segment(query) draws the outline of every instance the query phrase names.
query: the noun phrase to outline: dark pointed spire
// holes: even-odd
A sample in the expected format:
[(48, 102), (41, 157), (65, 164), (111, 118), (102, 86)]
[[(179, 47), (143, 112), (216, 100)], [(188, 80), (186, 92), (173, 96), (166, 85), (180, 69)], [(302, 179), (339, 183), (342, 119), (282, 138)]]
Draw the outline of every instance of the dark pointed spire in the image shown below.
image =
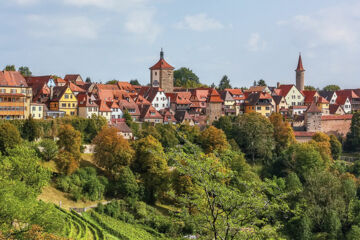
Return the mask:
[(301, 53), (299, 53), (299, 56), (298, 63), (296, 71), (305, 71), (305, 70), (302, 63)]
[(164, 59), (164, 55), (163, 48), (161, 48), (160, 55), (160, 59)]

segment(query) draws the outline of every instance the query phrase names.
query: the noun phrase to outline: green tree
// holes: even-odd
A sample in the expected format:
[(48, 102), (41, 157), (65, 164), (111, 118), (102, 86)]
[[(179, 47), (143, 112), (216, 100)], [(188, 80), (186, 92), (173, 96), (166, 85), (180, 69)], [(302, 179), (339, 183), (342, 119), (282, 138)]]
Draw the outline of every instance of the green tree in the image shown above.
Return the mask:
[(66, 151), (70, 153), (74, 156), (75, 159), (80, 159), (81, 135), (80, 131), (75, 130), (74, 127), (69, 124), (64, 124), (62, 125), (61, 125), (59, 130), (58, 135), (59, 140), (57, 142), (59, 149), (62, 150)]
[(6, 68), (5, 66), (4, 71), (16, 71), (15, 65), (6, 65)]
[(224, 132), (220, 129), (215, 128), (217, 127), (211, 126), (202, 132), (201, 132), (199, 141), (200, 141), (202, 147), (206, 153), (210, 153), (215, 151), (220, 152), (222, 152), (229, 148), (229, 145), (226, 138)]
[(141, 175), (141, 179), (145, 187), (146, 195), (146, 200), (150, 203), (154, 203), (159, 195), (163, 193), (168, 187), (168, 170), (167, 159), (162, 146), (160, 142), (152, 136), (150, 135), (137, 141), (135, 144), (136, 155), (135, 160), (132, 165), (133, 170)]
[(170, 148), (174, 147), (179, 144), (179, 141), (176, 135), (176, 130), (177, 130), (175, 126), (170, 124), (157, 124), (155, 127), (160, 136), (159, 140), (164, 148)]
[(307, 86), (304, 86), (304, 90), (309, 91), (314, 91), (317, 89), (314, 87), (309, 85), (305, 85)]
[(360, 112), (355, 112), (353, 115), (350, 130), (347, 135), (345, 145), (345, 150), (351, 152), (355, 152), (360, 151)]
[(141, 86), (141, 85), (137, 79), (131, 79), (130, 82), (131, 85)]
[(263, 116), (257, 113), (250, 113), (239, 116), (236, 120), (233, 129), (233, 135), (236, 141), (245, 154), (250, 157), (254, 164), (256, 158), (268, 161), (272, 156), (272, 152), (275, 146), (273, 135), (274, 131), (273, 127), (269, 120)]
[[(225, 167), (222, 163), (212, 156), (205, 156), (201, 153), (187, 154), (179, 149), (173, 152), (173, 157), (176, 163), (177, 169), (183, 176), (189, 176), (195, 190), (185, 194), (178, 198), (185, 206), (192, 206), (188, 208), (188, 217), (197, 227), (197, 231), (203, 235), (208, 234), (205, 238), (218, 239), (248, 239), (250, 235), (262, 238), (277, 237), (276, 230), (268, 226), (264, 227), (268, 220), (262, 218), (264, 221), (262, 226), (255, 224), (261, 217), (257, 213), (265, 214), (271, 211), (272, 205), (267, 198), (262, 192), (264, 185), (257, 184), (250, 182), (242, 181), (238, 184), (243, 187), (243, 191), (226, 183), (228, 183), (232, 176), (232, 172)], [(242, 231), (247, 228), (251, 233)]]
[(16, 127), (12, 124), (8, 122), (5, 122), (0, 125), (0, 150), (3, 154), (6, 153), (6, 152), (8, 148), (12, 148), (21, 143), (21, 139), (20, 134)]
[(214, 121), (213, 124), (216, 128), (223, 130), (229, 140), (232, 136), (233, 124), (233, 122), (230, 116), (221, 116), (218, 120)]
[(18, 70), (21, 74), (22, 75), (25, 77), (29, 77), (32, 76), (32, 72), (30, 70), (27, 66), (20, 66)]
[(92, 83), (92, 82), (90, 77), (86, 77), (86, 78), (85, 82), (88, 83)]
[(270, 121), (273, 126), (274, 131), (275, 149), (278, 154), (279, 154), (288, 147), (295, 142), (295, 137), (292, 129), (289, 123), (285, 121), (284, 120), (282, 115), (278, 113), (273, 113), (269, 118)]
[(201, 85), (198, 77), (193, 71), (188, 68), (183, 67), (174, 71), (174, 86), (178, 87), (193, 88), (198, 87)]
[(138, 195), (139, 189), (139, 187), (134, 174), (128, 166), (125, 166), (120, 169), (117, 177), (114, 184), (115, 185), (114, 190), (114, 195), (118, 197), (129, 198), (136, 199)]
[(79, 159), (76, 159), (73, 154), (72, 154), (69, 152), (64, 150), (60, 150), (55, 159), (54, 159), (58, 170), (61, 174), (70, 175), (76, 171), (79, 167), (80, 166)]
[(116, 176), (119, 172), (124, 166), (129, 166), (133, 159), (134, 151), (127, 140), (117, 133), (117, 129), (112, 127), (104, 127), (94, 139), (93, 144), (95, 145), (93, 158), (96, 164), (101, 167), (107, 170), (112, 176)]
[(328, 85), (324, 87), (323, 90), (326, 91), (337, 91), (341, 89), (338, 85)]
[(110, 80), (105, 83), (107, 84), (117, 84), (118, 80), (114, 79), (112, 80)]
[(33, 116), (29, 116), (29, 118), (25, 120), (25, 122), (22, 128), (22, 132), (21, 134), (23, 139), (30, 141), (30, 142), (35, 140), (40, 137), (40, 130), (38, 124), (32, 117)]
[(219, 84), (219, 90), (223, 90), (228, 88), (232, 88), (232, 86), (230, 84), (230, 80), (227, 75), (224, 75), (221, 80)]
[(330, 135), (331, 154), (334, 160), (340, 159), (339, 158), (342, 152), (342, 145), (335, 135)]
[(58, 151), (58, 147), (56, 143), (56, 142), (51, 139), (43, 139), (40, 143), (41, 150), (40, 151), (40, 156), (41, 156), (43, 160), (48, 161), (55, 159), (56, 155), (57, 156)]
[(264, 81), (266, 80), (261, 79), (255, 84), (258, 86), (267, 86), (266, 82)]

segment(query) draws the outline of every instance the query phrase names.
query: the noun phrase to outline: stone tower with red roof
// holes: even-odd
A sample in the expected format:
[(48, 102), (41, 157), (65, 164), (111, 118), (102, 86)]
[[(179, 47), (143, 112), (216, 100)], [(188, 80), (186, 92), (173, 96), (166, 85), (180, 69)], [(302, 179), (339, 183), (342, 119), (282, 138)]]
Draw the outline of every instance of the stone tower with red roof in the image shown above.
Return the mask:
[(206, 114), (208, 118), (208, 124), (212, 124), (212, 122), (219, 119), (222, 115), (222, 105), (224, 101), (222, 100), (220, 95), (215, 88), (213, 88), (209, 90), (209, 94), (207, 100)]
[(296, 72), (296, 86), (300, 92), (304, 90), (304, 74), (305, 70), (302, 63), (301, 53), (299, 56), (297, 69), (295, 70)]
[(161, 48), (160, 56), (160, 60), (154, 65), (150, 68), (150, 74), (151, 72), (150, 80), (151, 86), (156, 87), (160, 87), (166, 92), (164, 93), (173, 92), (173, 87), (174, 87), (173, 83), (174, 77), (174, 67), (167, 63), (164, 58), (164, 53), (162, 49)]

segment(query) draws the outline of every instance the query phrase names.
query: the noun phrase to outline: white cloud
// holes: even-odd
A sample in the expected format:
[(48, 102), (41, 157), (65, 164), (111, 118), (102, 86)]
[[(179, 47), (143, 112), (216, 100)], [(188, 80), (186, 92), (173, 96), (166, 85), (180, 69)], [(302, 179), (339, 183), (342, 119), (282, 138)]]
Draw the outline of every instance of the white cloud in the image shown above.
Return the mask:
[(14, 0), (15, 3), (22, 6), (32, 5), (37, 3), (41, 0)]
[(64, 3), (70, 5), (81, 7), (91, 6), (115, 11), (124, 11), (129, 9), (134, 8), (144, 7), (145, 3), (149, 0), (63, 0)]
[(258, 33), (252, 33), (248, 41), (247, 45), (249, 50), (252, 51), (259, 51), (265, 49), (267, 43), (265, 42), (267, 41), (262, 40), (260, 34)]
[(278, 25), (283, 26), (289, 26), (294, 29), (300, 34), (306, 36), (308, 47), (312, 48), (323, 45), (342, 45), (350, 47), (350, 48), (359, 47), (358, 43), (360, 36), (360, 24), (359, 20), (360, 16), (360, 4), (348, 5), (340, 5), (333, 7), (323, 9), (313, 14), (303, 15), (298, 15), (288, 20), (278, 22)]
[(155, 41), (155, 40), (160, 33), (161, 31), (161, 27), (154, 21), (155, 11), (151, 10), (137, 10), (139, 11), (134, 11), (132, 12), (128, 15), (126, 20), (124, 26), (127, 31), (143, 38), (147, 39), (151, 42)]
[(95, 39), (97, 36), (97, 31), (100, 26), (86, 17), (81, 16), (73, 17), (63, 17), (47, 15), (29, 15), (28, 18), (30, 25), (29, 34), (34, 37), (51, 37), (60, 39), (65, 38), (72, 38)]
[(223, 24), (222, 24), (218, 21), (215, 19), (209, 17), (205, 14), (203, 13), (199, 13), (201, 14), (191, 15), (185, 16), (183, 20), (175, 25), (177, 26), (175, 27), (182, 29), (187, 29), (195, 31), (201, 31), (216, 30), (224, 28)]

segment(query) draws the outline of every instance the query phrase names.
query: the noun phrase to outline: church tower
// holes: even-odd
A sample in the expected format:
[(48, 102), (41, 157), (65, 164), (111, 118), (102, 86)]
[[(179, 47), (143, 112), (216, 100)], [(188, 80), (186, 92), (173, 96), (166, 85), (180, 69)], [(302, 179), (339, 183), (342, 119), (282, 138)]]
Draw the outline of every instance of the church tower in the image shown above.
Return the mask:
[(174, 78), (174, 67), (167, 63), (164, 58), (164, 53), (162, 49), (161, 50), (160, 55), (160, 59), (155, 65), (150, 68), (150, 82), (152, 87), (159, 87), (163, 89), (166, 93), (169, 92), (173, 92), (174, 82), (173, 84)]
[(304, 89), (304, 76), (305, 68), (304, 70), (302, 62), (301, 53), (299, 56), (297, 68), (295, 71), (296, 71), (296, 86), (299, 91), (303, 91)]

